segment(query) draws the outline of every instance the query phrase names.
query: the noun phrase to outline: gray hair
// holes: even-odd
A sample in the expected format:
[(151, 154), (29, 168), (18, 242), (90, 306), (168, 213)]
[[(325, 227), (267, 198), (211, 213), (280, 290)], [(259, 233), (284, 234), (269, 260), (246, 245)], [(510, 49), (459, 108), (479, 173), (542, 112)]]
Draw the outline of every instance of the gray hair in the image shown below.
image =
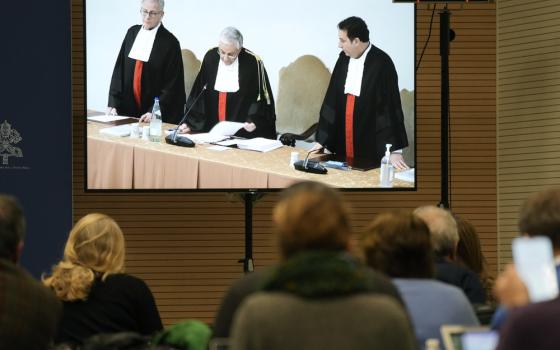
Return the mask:
[(219, 39), (221, 43), (235, 45), (237, 49), (241, 49), (243, 46), (243, 37), (240, 31), (237, 29), (233, 27), (227, 27), (220, 32), (220, 37)]
[(451, 213), (447, 210), (434, 206), (422, 206), (413, 211), (415, 215), (423, 220), (428, 226), (434, 252), (437, 256), (442, 257), (454, 255), (459, 240), (459, 236), (456, 222)]
[(142, 4), (147, 1), (154, 2), (158, 2), (161, 12), (162, 11), (164, 10), (165, 2), (165, 0), (141, 0), (141, 4)]

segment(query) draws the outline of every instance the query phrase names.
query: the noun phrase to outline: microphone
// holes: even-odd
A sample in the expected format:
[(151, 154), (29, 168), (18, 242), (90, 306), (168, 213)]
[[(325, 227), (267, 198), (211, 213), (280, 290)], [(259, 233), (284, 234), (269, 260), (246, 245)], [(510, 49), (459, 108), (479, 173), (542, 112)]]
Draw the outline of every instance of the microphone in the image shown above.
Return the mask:
[(312, 150), (307, 153), (307, 154), (304, 160), (301, 160), (294, 163), (294, 168), (297, 170), (305, 172), (320, 174), (326, 174), (328, 170), (317, 161), (309, 160), (309, 156), (314, 151)]
[(198, 100), (202, 95), (207, 88), (207, 84), (205, 84), (200, 92), (196, 97), (193, 102), (180, 121), (177, 126), (172, 133), (165, 138), (166, 143), (180, 146), (185, 147), (194, 147), (195, 145), (192, 140), (185, 136), (178, 136), (178, 130), (181, 125), (185, 122), (190, 112)]

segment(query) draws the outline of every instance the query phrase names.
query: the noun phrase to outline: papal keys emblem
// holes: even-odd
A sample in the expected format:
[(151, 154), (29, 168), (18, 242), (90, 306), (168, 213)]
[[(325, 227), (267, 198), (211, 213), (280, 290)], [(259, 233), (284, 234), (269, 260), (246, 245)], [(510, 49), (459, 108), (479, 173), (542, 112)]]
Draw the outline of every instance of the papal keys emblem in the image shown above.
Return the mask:
[(13, 145), (19, 143), (22, 139), (18, 131), (12, 128), (10, 124), (5, 120), (0, 126), (0, 156), (2, 159), (2, 165), (8, 165), (8, 157), (23, 157), (23, 153), (19, 147), (16, 147)]

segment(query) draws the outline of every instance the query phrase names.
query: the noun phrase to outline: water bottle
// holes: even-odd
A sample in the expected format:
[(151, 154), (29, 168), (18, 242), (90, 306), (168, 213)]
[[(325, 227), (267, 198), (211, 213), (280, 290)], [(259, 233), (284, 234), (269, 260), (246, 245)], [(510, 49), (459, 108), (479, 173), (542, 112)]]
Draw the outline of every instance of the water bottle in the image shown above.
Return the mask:
[(380, 170), (380, 187), (392, 187), (392, 183), (394, 174), (394, 170), (390, 160), (390, 150), (391, 144), (385, 144), (386, 151), (384, 156), (381, 161)]
[(150, 141), (155, 142), (161, 142), (162, 126), (162, 118), (160, 106), (158, 97), (155, 97), (152, 112), (152, 116), (150, 122)]
[(425, 350), (440, 350), (440, 348), (439, 339), (434, 338), (430, 338), (425, 340)]

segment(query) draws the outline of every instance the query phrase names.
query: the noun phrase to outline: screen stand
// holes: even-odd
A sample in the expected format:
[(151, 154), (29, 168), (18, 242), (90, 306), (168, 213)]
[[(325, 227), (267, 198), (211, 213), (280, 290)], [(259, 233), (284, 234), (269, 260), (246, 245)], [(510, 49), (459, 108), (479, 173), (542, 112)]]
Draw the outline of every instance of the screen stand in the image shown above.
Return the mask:
[(245, 207), (245, 257), (237, 262), (243, 263), (243, 271), (246, 273), (254, 271), (253, 250), (253, 233), (252, 229), (253, 217), (253, 203), (261, 196), (255, 191), (249, 191), (241, 195), (244, 201)]
[(449, 106), (449, 51), (450, 43), (454, 38), (454, 33), (450, 27), (450, 17), (451, 13), (447, 8), (439, 13), (440, 17), (440, 45), (441, 67), (441, 199), (438, 206), (444, 208), (450, 208), (449, 195)]

